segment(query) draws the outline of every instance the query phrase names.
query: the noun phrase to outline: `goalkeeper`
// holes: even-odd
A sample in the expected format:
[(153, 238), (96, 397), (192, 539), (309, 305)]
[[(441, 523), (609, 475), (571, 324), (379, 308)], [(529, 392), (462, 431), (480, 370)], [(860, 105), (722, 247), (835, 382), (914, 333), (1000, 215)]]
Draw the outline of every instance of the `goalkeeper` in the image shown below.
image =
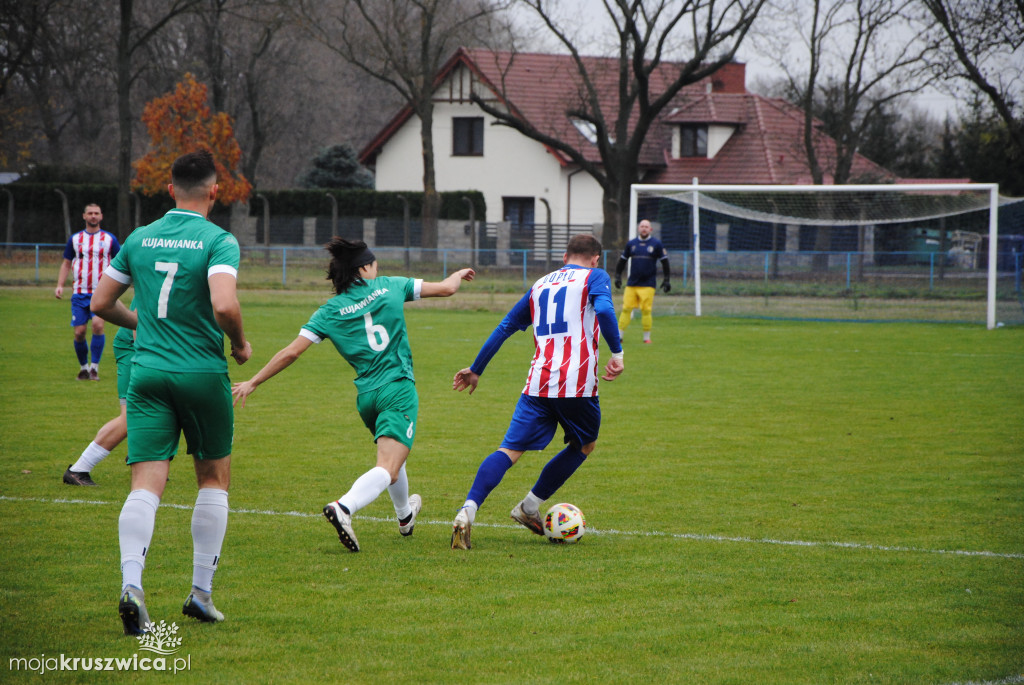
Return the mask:
[(622, 273), (630, 261), (629, 274), (623, 300), (623, 308), (619, 318), (620, 338), (624, 339), (624, 334), (629, 325), (634, 310), (640, 308), (643, 343), (651, 344), (650, 333), (653, 321), (652, 313), (656, 282), (656, 263), (660, 260), (663, 271), (663, 279), (660, 287), (667, 294), (671, 288), (668, 256), (661, 242), (652, 235), (652, 227), (649, 221), (645, 219), (639, 222), (637, 229), (637, 236), (627, 243), (620, 257), (615, 270), (615, 288), (622, 288)]

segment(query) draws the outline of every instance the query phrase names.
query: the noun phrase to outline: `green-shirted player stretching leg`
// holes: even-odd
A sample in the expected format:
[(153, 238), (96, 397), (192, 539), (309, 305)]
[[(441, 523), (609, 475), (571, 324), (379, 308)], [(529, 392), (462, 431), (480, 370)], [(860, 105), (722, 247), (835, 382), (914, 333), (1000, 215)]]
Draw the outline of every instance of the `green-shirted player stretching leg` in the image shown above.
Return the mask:
[(410, 536), (423, 501), (418, 494), (410, 495), (405, 463), (413, 443), (416, 429), (418, 401), (403, 308), (405, 302), (428, 297), (448, 297), (457, 292), (463, 280), (472, 280), (476, 272), (468, 268), (455, 272), (439, 283), (401, 277), (379, 277), (377, 259), (362, 241), (352, 242), (336, 237), (326, 246), (332, 257), (327, 277), (333, 282), (336, 295), (314, 313), (293, 342), (279, 352), (250, 380), (235, 384), (232, 391), (236, 402), (245, 400), (258, 386), (290, 365), (313, 344), (328, 339), (356, 372), (357, 408), (364, 423), (373, 435), (377, 445), (376, 466), (358, 478), (345, 495), (323, 507), (324, 515), (334, 526), (342, 543), (353, 552), (359, 551), (359, 544), (352, 528), (351, 515), (371, 503), (386, 489), (392, 498), (401, 534)]
[[(158, 221), (133, 232), (105, 273), (93, 295), (92, 310), (105, 320), (136, 330), (135, 354), (127, 400), (128, 461), (131, 467), (131, 489), (119, 517), (122, 581), (119, 608), (125, 634), (144, 633), (149, 622), (142, 587), (142, 574), (153, 533), (156, 513), (182, 432), (185, 436), (188, 453), (192, 454), (199, 488), (191, 524), (194, 547), (192, 587), (182, 612), (205, 622), (219, 622), (224, 618), (211, 602), (212, 581), (220, 556), (227, 523), (231, 448), (233, 436), (233, 408), (224, 349), (224, 334), (231, 340), (231, 354), (240, 365), (249, 359), (252, 350), (244, 334), (235, 281), (241, 252), (234, 237), (206, 219), (218, 191), (215, 164), (209, 152), (201, 151), (179, 157), (172, 166), (170, 192), (177, 206)], [(135, 312), (129, 310), (117, 299), (133, 284)]]

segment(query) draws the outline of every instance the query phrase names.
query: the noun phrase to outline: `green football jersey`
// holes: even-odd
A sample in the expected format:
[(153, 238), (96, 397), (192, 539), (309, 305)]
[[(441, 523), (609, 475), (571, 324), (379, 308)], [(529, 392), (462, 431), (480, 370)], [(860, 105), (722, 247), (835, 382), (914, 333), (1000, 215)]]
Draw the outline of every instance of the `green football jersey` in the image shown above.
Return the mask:
[(351, 286), (348, 291), (332, 298), (316, 311), (300, 333), (316, 343), (329, 338), (338, 351), (356, 372), (355, 386), (360, 393), (374, 389), (398, 379), (408, 379), (414, 381), (412, 356), (405, 323), (403, 307), (405, 302), (418, 299), (422, 281), (401, 277), (379, 277), (364, 283)]
[(158, 370), (209, 373), (227, 371), (224, 349), (224, 335), (216, 321), (210, 299), (209, 276), (218, 273), (237, 275), (240, 253), (237, 240), (229, 233), (192, 211), (174, 209), (152, 224), (136, 229), (128, 238), (108, 269), (110, 275), (121, 282), (134, 284), (135, 291), (134, 304), (138, 313), (134, 360), (137, 365)]

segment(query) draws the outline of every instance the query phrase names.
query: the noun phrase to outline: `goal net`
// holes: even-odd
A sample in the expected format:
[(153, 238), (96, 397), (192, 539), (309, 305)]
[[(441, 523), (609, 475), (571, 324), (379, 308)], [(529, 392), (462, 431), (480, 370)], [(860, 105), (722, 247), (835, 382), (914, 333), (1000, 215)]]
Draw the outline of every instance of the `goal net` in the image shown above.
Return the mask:
[(683, 298), (658, 298), (657, 307), (683, 313), (797, 318), (984, 322), (991, 329), (1002, 323), (1024, 323), (1021, 272), (1024, 261), (1024, 201), (999, 197), (996, 184), (923, 184), (817, 186), (759, 186), (695, 185), (632, 185), (630, 212), (631, 238), (639, 220), (648, 219), (670, 255), (674, 284), (680, 284)]

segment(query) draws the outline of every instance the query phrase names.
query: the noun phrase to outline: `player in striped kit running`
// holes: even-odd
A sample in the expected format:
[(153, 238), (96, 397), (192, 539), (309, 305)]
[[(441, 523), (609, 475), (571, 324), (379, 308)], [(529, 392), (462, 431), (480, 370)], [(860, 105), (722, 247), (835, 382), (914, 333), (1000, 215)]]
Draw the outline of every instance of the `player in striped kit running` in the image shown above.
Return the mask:
[[(68, 275), (72, 275), (71, 323), (74, 333), (74, 349), (81, 367), (76, 380), (99, 380), (98, 367), (105, 345), (104, 320), (90, 312), (90, 304), (93, 291), (104, 271), (120, 250), (120, 245), (115, 236), (99, 227), (103, 218), (100, 206), (94, 202), (85, 206), (83, 216), (87, 228), (72, 235), (66, 244), (54, 296), (61, 300)], [(86, 325), (92, 320), (92, 336), (90, 346), (86, 342)]]
[(623, 370), (623, 358), (608, 274), (597, 267), (601, 257), (601, 244), (591, 235), (578, 235), (569, 240), (562, 268), (543, 277), (513, 307), (484, 344), (472, 366), (455, 373), (453, 390), (473, 393), (488, 362), (515, 331), (533, 328), (535, 351), (524, 389), (500, 447), (482, 461), (465, 503), (454, 518), (451, 548), (470, 549), (470, 530), (479, 506), (526, 451), (546, 449), (560, 424), (567, 446), (547, 463), (533, 487), (511, 513), (511, 517), (535, 533), (543, 535), (539, 506), (554, 494), (579, 467), (595, 447), (600, 425), (600, 407), (598, 399), (598, 333), (603, 336), (612, 353), (601, 378), (612, 382)]

